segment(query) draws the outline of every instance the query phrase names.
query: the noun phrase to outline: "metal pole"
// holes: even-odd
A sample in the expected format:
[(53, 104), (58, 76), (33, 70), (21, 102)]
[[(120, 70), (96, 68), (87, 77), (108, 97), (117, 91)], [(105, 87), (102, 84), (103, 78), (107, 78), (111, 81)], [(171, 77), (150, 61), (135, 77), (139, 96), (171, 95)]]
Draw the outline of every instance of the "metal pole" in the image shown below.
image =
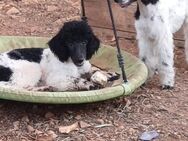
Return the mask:
[(82, 14), (81, 12), (82, 16), (81, 14), (82, 17), (81, 18), (82, 20), (87, 22), (87, 18), (85, 12), (84, 0), (81, 0), (81, 10)]
[(124, 60), (122, 56), (120, 48), (118, 39), (115, 25), (113, 14), (111, 5), (110, 0), (107, 0), (109, 11), (111, 19), (113, 30), (114, 34), (117, 47), (118, 54), (117, 55), (118, 60), (120, 68), (121, 68), (122, 74), (123, 79), (125, 83), (127, 82), (127, 78), (125, 73), (124, 64)]

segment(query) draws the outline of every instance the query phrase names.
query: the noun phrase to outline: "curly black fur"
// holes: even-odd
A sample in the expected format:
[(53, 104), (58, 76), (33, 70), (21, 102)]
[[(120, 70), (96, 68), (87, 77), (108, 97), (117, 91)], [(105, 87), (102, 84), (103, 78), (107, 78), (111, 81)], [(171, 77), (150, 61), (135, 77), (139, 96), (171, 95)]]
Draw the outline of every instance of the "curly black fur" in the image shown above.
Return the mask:
[(67, 61), (70, 56), (72, 58), (71, 54), (75, 54), (70, 52), (73, 51), (71, 52), (75, 51), (75, 48), (71, 50), (72, 47), (71, 46), (75, 45), (82, 46), (82, 43), (85, 43), (86, 49), (86, 60), (89, 60), (95, 52), (99, 49), (100, 43), (99, 39), (95, 36), (91, 28), (86, 22), (82, 21), (73, 21), (69, 22), (66, 22), (62, 28), (56, 36), (50, 40), (48, 44), (51, 50), (59, 59), (59, 60), (63, 62)]
[(1, 73), (0, 77), (0, 81), (6, 81), (6, 82), (10, 80), (10, 76), (11, 77), (13, 72), (12, 71), (10, 68), (0, 65), (0, 75)]
[(43, 52), (44, 49), (42, 48), (25, 48), (23, 49), (15, 49), (7, 53), (7, 54), (9, 57), (9, 58), (17, 60), (27, 60), (27, 61), (40, 63), (42, 56), (41, 56)]
[(155, 4), (160, 0), (141, 0), (143, 4), (147, 5), (150, 4)]
[[(156, 4), (159, 0), (141, 0), (144, 5), (152, 4)], [(124, 1), (122, 0), (113, 0), (117, 3), (122, 3)], [(138, 0), (129, 0), (130, 2), (131, 3), (136, 1)]]

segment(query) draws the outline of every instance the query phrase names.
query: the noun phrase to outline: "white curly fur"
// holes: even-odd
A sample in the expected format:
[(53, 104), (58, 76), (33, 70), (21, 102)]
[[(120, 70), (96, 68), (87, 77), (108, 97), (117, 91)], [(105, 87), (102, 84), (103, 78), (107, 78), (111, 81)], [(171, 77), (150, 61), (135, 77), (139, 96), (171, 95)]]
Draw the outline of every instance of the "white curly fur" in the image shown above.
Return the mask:
[[(144, 61), (148, 68), (149, 72), (149, 77), (152, 77), (156, 70), (157, 70), (160, 76), (161, 85), (164, 87), (173, 87), (174, 85), (175, 70), (174, 69), (174, 52), (173, 33), (177, 32), (184, 25), (185, 41), (185, 47), (186, 59), (188, 63), (188, 0), (159, 0), (155, 3), (152, 3), (152, 0), (137, 0), (137, 3), (139, 8), (139, 16), (135, 22), (135, 25), (137, 33), (138, 44), (139, 50), (139, 54), (140, 58)], [(120, 0), (121, 3), (127, 3), (130, 1), (136, 1), (136, 0)], [(144, 1), (147, 2), (149, 1), (149, 4), (144, 3)]]

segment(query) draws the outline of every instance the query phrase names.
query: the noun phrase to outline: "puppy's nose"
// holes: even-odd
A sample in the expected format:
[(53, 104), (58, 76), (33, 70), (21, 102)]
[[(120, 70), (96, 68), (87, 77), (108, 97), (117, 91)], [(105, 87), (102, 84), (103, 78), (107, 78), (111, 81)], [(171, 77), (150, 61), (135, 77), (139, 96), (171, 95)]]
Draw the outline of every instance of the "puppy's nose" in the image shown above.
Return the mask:
[(78, 62), (79, 63), (81, 64), (84, 60), (85, 59), (79, 59)]

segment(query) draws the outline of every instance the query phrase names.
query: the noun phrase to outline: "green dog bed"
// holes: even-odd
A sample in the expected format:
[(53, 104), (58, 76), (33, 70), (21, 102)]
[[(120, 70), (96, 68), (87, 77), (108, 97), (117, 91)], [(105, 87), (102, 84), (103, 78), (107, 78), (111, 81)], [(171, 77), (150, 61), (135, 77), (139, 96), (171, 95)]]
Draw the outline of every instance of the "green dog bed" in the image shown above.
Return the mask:
[[(125, 60), (125, 69), (128, 80), (127, 84), (122, 82), (122, 83), (116, 86), (104, 88), (104, 89), (88, 91), (68, 92), (40, 92), (16, 90), (0, 87), (0, 99), (4, 99), (11, 100), (27, 102), (40, 103), (63, 104), (70, 104), (89, 103), (94, 102), (101, 101), (131, 94), (134, 90), (140, 86), (146, 81), (148, 72), (146, 67), (139, 59), (124, 51), (121, 52)], [(0, 52), (8, 51), (16, 48), (37, 47), (47, 47), (47, 43), (50, 38), (38, 37), (29, 37), (7, 36), (0, 36)], [(92, 64), (100, 68), (110, 70), (121, 74), (118, 64), (116, 52), (116, 48), (109, 46), (105, 45), (101, 45), (101, 47), (97, 54), (93, 58), (91, 61)]]

